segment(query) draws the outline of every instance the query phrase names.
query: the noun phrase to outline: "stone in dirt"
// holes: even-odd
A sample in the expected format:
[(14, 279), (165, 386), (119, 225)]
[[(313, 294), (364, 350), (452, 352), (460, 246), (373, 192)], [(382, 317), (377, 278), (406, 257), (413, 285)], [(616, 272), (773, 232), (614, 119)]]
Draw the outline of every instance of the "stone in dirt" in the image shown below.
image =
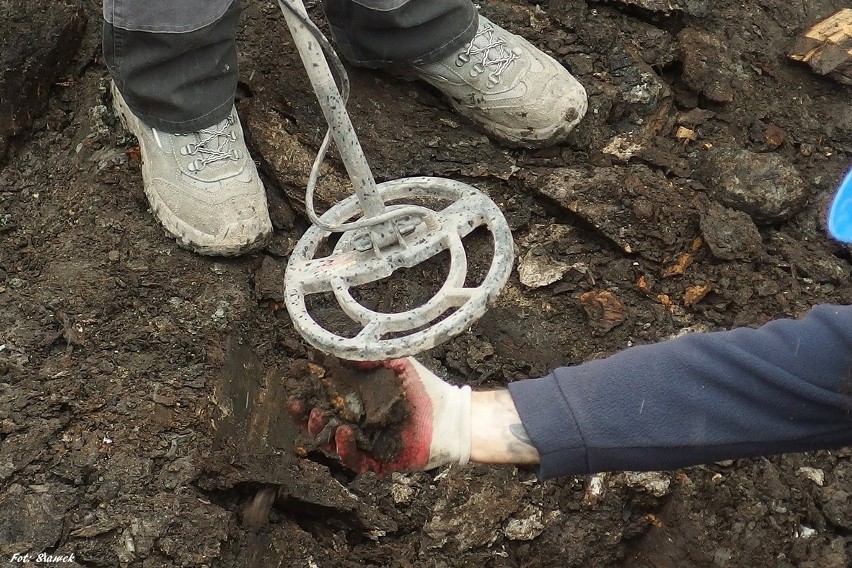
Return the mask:
[(697, 93), (702, 94), (712, 101), (725, 103), (733, 101), (733, 75), (731, 59), (726, 42), (721, 38), (711, 33), (691, 28), (685, 28), (677, 36), (680, 44), (681, 58), (683, 65), (683, 79), (687, 86)]
[(704, 179), (710, 190), (711, 196), (727, 206), (748, 213), (757, 224), (771, 224), (785, 221), (797, 213), (804, 205), (808, 197), (807, 187), (797, 171), (779, 154), (758, 154), (746, 150), (723, 148), (710, 150), (704, 157), (702, 168)]
[(555, 168), (532, 180), (531, 187), (541, 194), (592, 225), (603, 235), (629, 254), (636, 253), (655, 261), (664, 261), (667, 250), (685, 250), (695, 235), (697, 218), (699, 214), (678, 188), (662, 175), (643, 165), (585, 168)]
[(58, 484), (36, 486), (32, 485), (27, 488), (13, 482), (0, 497), (0, 557), (8, 560), (12, 554), (30, 551), (43, 551), (54, 547), (62, 536), (64, 523), (63, 518), (68, 508), (69, 501), (74, 492), (72, 488)]
[(656, 72), (635, 53), (617, 48), (609, 57), (610, 75), (618, 81), (622, 102), (628, 110), (642, 116), (648, 115), (656, 111), (663, 100), (671, 94), (668, 86)]
[(682, 12), (694, 16), (704, 16), (708, 13), (707, 0), (617, 0), (621, 3), (642, 8), (650, 11), (666, 13), (677, 12)]
[(285, 282), (284, 277), (286, 264), (271, 257), (264, 255), (261, 265), (254, 274), (254, 289), (256, 297), (260, 300), (270, 300), (283, 303), (285, 298)]
[(760, 253), (762, 245), (762, 238), (757, 227), (749, 215), (743, 212), (727, 208), (717, 203), (708, 203), (701, 216), (700, 227), (703, 238), (714, 257), (720, 260), (747, 260), (755, 257)]
[(538, 288), (549, 285), (561, 279), (572, 266), (567, 263), (553, 259), (541, 245), (536, 245), (528, 250), (526, 254), (519, 260), (518, 267), (518, 272), (521, 283), (530, 288)]

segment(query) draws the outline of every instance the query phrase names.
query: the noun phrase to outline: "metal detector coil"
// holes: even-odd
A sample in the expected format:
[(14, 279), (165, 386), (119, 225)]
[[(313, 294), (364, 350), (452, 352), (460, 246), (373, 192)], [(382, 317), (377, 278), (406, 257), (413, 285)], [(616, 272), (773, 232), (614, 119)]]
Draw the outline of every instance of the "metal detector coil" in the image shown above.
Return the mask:
[[(350, 89), (344, 68), (324, 36), (309, 19), (301, 0), (278, 0), (329, 127), (310, 174), (306, 194), (306, 213), (313, 224), (302, 236), (291, 255), (285, 272), (286, 306), (295, 328), (314, 347), (344, 359), (370, 361), (408, 356), (427, 350), (464, 331), (491, 306), (508, 280), (513, 264), (513, 242), (511, 232), (499, 207), (486, 195), (470, 185), (449, 179), (433, 177), (411, 177), (376, 184), (344, 106)], [(390, 277), (396, 270), (415, 266), (446, 250), (451, 260), (447, 278), (435, 295), (424, 304), (404, 312), (386, 313), (367, 308), (356, 300), (351, 289)], [(333, 138), (354, 188), (354, 193), (318, 217), (313, 210), (313, 194), (321, 163)], [(468, 267), (463, 238), (481, 226), (490, 231), (494, 248), (491, 266), (478, 286), (465, 286)], [(307, 296), (329, 292), (359, 331), (347, 336), (325, 329), (309, 311)], [(341, 235), (328, 256), (317, 256), (335, 232)], [(328, 63), (332, 62), (341, 85), (340, 91)], [(445, 206), (431, 206), (432, 202), (449, 203)]]

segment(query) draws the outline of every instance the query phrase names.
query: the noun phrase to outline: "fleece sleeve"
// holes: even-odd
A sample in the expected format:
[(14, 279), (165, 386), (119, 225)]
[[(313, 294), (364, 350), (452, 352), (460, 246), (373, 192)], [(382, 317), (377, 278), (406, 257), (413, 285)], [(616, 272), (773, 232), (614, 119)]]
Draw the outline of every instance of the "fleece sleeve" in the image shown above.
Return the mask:
[(817, 306), (800, 320), (781, 319), (756, 329), (742, 328), (724, 332), (696, 333), (657, 344), (633, 347), (607, 358), (575, 366), (558, 368), (545, 377), (514, 382), (508, 386), (525, 428), (541, 457), (540, 477), (624, 470), (641, 471), (670, 469), (740, 457), (828, 449), (852, 444), (852, 306)]

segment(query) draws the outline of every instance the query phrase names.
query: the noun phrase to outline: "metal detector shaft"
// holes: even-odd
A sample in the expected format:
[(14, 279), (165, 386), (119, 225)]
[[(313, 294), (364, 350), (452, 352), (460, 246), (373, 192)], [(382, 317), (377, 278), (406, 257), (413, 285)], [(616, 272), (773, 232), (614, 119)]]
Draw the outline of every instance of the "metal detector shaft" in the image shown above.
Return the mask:
[(282, 5), (286, 3), (308, 19), (308, 15), (302, 0), (279, 0), (286, 21), (305, 68), (346, 170), (351, 180), (363, 213), (364, 217), (374, 217), (386, 212), (384, 203), (378, 191), (371, 171), (345, 107), (343, 99), (321, 47), (315, 37), (307, 28), (305, 24)]
[[(387, 181), (377, 186), (345, 108), (349, 85), (345, 70), (325, 37), (308, 18), (302, 0), (277, 0), (281, 8), (329, 128), (310, 173), (306, 189), (306, 212), (312, 224), (295, 246), (289, 258), (285, 275), (286, 305), (295, 329), (313, 346), (342, 358), (357, 360), (380, 360), (416, 354), (460, 333), (485, 312), (507, 281), (513, 265), (512, 233), (498, 206), (486, 195), (469, 185), (442, 178), (421, 177)], [(418, 307), (398, 312), (380, 311), (362, 303), (351, 289), (388, 279), (399, 269), (411, 268), (445, 251), (450, 255), (450, 268), (443, 285), (431, 299)], [(332, 139), (335, 143), (354, 188), (354, 194), (317, 216), (313, 211), (312, 198), (321, 162)], [(490, 231), (493, 243), (492, 265), (478, 285), (467, 283), (467, 256), (462, 239), (480, 226)], [(331, 295), (351, 324), (347, 330), (332, 331), (310, 313), (307, 295)], [(333, 247), (331, 254), (318, 256), (323, 245)], [(330, 65), (334, 66), (340, 85), (339, 89)]]

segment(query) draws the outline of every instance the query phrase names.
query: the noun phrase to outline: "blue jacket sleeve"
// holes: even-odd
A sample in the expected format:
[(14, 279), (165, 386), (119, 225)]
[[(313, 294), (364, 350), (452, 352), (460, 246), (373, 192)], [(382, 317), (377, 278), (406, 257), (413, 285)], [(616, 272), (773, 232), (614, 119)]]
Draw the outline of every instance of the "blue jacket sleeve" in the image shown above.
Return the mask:
[(541, 457), (540, 477), (624, 470), (664, 470), (741, 457), (836, 448), (852, 444), (852, 306), (816, 306), (802, 320), (779, 319), (756, 329), (745, 328), (704, 334), (698, 332), (658, 344), (634, 347), (607, 358), (572, 367), (561, 367), (544, 377), (510, 383), (509, 388), (525, 428)]

